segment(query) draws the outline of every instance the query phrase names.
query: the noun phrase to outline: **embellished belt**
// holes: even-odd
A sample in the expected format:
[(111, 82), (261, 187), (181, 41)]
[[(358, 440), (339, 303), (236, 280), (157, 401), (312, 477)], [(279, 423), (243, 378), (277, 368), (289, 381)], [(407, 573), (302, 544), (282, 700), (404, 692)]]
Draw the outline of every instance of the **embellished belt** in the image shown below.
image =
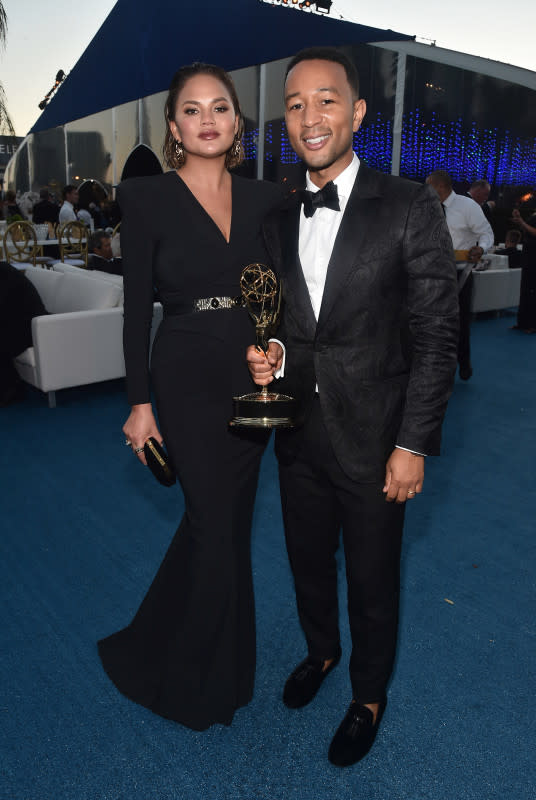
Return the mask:
[(164, 316), (172, 316), (193, 313), (204, 311), (212, 311), (239, 308), (245, 306), (242, 295), (236, 297), (224, 296), (215, 296), (196, 299), (191, 301), (173, 302), (164, 305)]

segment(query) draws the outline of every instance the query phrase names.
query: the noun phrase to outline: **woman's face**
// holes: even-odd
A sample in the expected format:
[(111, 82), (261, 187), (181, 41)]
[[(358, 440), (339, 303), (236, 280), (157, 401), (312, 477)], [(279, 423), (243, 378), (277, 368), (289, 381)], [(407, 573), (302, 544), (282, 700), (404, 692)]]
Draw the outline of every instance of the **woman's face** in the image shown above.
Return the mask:
[(174, 120), (169, 122), (171, 132), (176, 140), (182, 142), (183, 148), (186, 154), (209, 158), (219, 157), (230, 149), (238, 129), (239, 121), (234, 109), (230, 95), (224, 84), (211, 75), (199, 74), (189, 79), (177, 97)]

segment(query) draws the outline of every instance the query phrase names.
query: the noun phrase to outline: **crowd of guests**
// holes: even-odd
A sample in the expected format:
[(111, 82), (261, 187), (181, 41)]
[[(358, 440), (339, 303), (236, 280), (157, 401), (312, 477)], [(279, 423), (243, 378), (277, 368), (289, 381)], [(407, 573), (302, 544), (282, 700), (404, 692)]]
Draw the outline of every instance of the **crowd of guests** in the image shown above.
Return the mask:
[(50, 223), (54, 224), (78, 220), (84, 223), (89, 230), (114, 228), (120, 220), (119, 210), (116, 202), (106, 198), (100, 201), (95, 198), (91, 199), (81, 199), (77, 187), (70, 184), (63, 188), (60, 199), (47, 187), (40, 188), (39, 201), (34, 193), (26, 193), (20, 196), (11, 190), (7, 191), (4, 198), (0, 203), (0, 219), (9, 222), (20, 220), (29, 220), (36, 224)]
[(529, 334), (536, 332), (536, 214), (525, 220), (517, 207), (513, 209), (509, 222), (517, 227), (506, 231), (504, 247), (494, 247), (498, 237), (498, 223), (495, 203), (489, 200), (491, 189), (489, 182), (483, 179), (474, 181), (465, 195), (454, 192), (451, 177), (446, 171), (436, 170), (427, 177), (426, 182), (434, 188), (441, 202), (451, 236), (458, 268), (458, 283), (460, 314), (460, 330), (458, 350), (459, 373), (462, 380), (469, 380), (473, 373), (470, 356), (471, 297), (473, 280), (472, 269), (484, 269), (487, 265), (482, 257), (491, 252), (508, 256), (509, 268), (522, 268), (522, 273), (517, 323), (513, 328)]

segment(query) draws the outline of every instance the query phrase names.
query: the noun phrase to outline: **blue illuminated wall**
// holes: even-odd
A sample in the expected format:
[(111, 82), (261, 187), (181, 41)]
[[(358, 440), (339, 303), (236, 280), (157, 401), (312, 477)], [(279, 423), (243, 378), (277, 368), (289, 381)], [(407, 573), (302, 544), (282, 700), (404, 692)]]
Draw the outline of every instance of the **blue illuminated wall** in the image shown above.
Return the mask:
[(507, 129), (502, 131), (499, 127), (481, 128), (474, 122), (469, 124), (460, 117), (453, 121), (444, 122), (434, 111), (428, 118), (417, 109), (404, 116), (402, 137), (401, 174), (411, 178), (421, 179), (437, 168), (446, 170), (456, 182), (471, 181), (481, 178), (487, 179), (492, 185), (523, 185), (536, 183), (536, 137), (525, 137)]
[[(469, 185), (474, 179), (486, 178), (496, 191), (505, 187), (536, 187), (536, 93), (527, 88), (450, 66), (408, 56), (402, 133), (400, 175), (423, 182), (428, 174), (437, 169), (447, 170), (457, 186)], [(368, 165), (385, 172), (391, 172), (396, 67), (393, 53), (366, 45), (346, 49), (357, 65), (360, 76), (361, 94), (367, 101), (368, 110), (363, 125), (354, 138), (354, 149)], [(265, 130), (265, 174), (268, 179), (278, 180), (296, 170), (299, 161), (290, 147), (282, 119), (269, 121)], [(247, 144), (247, 157), (254, 160), (256, 134), (253, 130)]]

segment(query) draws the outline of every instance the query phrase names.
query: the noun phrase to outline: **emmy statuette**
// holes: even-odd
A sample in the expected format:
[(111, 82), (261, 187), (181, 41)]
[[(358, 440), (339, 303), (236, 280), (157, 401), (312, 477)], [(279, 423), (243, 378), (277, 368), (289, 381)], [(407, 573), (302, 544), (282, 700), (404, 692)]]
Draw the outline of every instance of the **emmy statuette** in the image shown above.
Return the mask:
[[(243, 269), (240, 280), (241, 293), (246, 307), (255, 324), (256, 334), (256, 346), (259, 352), (266, 352), (268, 345), (268, 339), (277, 326), (279, 318), (281, 297), (280, 288), (275, 273), (268, 267), (259, 263), (253, 263)], [(233, 417), (229, 425), (269, 428), (274, 427), (292, 427), (296, 401), (290, 396), (271, 391), (265, 385), (260, 391), (233, 398)]]

